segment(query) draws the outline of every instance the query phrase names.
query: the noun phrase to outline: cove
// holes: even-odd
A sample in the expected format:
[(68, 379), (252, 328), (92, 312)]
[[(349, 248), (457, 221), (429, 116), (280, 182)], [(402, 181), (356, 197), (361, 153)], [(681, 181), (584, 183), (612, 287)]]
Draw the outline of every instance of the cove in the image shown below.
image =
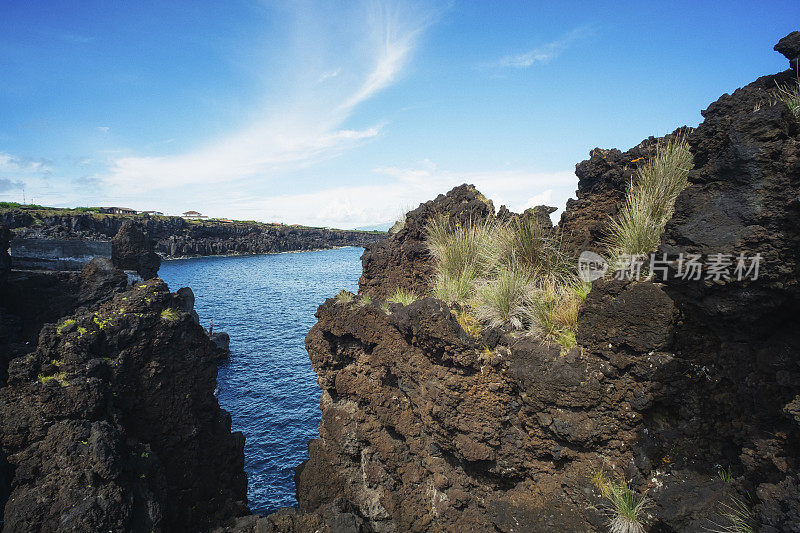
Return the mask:
[(243, 431), (246, 438), (245, 453), (249, 506), (254, 513), (266, 514), (279, 508), (296, 505), (293, 469), (308, 457), (307, 442), (318, 436), (320, 391), (304, 343), (304, 337), (316, 321), (314, 314), (319, 304), (342, 289), (356, 291), (361, 268), (360, 256), (364, 249), (352, 247), (318, 251), (248, 256), (208, 257), (164, 261), (158, 274), (173, 291), (185, 286), (191, 287), (196, 297), (195, 308), (205, 328), (213, 318), (215, 330), (230, 333), (230, 359), (220, 364), (218, 379), (218, 397), (221, 407), (232, 414), (232, 431)]

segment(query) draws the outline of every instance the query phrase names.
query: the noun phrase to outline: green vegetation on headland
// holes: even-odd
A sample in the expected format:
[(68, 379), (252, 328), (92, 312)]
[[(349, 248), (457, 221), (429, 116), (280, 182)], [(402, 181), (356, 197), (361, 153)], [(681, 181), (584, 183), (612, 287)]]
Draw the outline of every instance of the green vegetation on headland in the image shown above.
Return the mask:
[(282, 228), (308, 230), (326, 230), (373, 234), (385, 234), (385, 231), (343, 229), (328, 227), (308, 226), (297, 224), (269, 223), (252, 220), (236, 220), (212, 218), (204, 219), (194, 219), (169, 215), (156, 215), (148, 213), (128, 214), (104, 213), (101, 207), (81, 207), (69, 208), (45, 206), (34, 204), (21, 204), (17, 202), (5, 202), (0, 202), (0, 212), (7, 211), (20, 210), (31, 216), (36, 220), (41, 220), (48, 217), (89, 214), (96, 219), (110, 218), (135, 219), (139, 220), (150, 219), (166, 221), (172, 219), (181, 219), (190, 224), (201, 226), (209, 226), (237, 224), (270, 228)]

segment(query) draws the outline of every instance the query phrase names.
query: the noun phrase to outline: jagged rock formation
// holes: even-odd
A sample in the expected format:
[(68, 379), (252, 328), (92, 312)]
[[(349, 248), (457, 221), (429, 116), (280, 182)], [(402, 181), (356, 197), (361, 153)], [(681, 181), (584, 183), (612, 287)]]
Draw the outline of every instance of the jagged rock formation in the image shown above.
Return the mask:
[[(685, 326), (675, 332), (686, 344), (683, 357), (688, 365), (708, 368), (713, 378), (690, 390), (681, 403), (691, 402), (695, 416), (675, 416), (680, 412), (666, 411), (699, 449), (710, 455), (724, 451), (740, 473), (738, 484), (756, 496), (754, 511), (762, 532), (800, 531), (800, 436), (796, 406), (800, 397), (800, 338), (796, 317), (800, 309), (800, 260), (797, 252), (800, 240), (800, 120), (782, 103), (775, 103), (769, 94), (778, 85), (796, 83), (795, 73), (788, 71), (772, 76), (766, 76), (718, 100), (703, 112), (705, 119), (689, 140), (696, 167), (689, 174), (690, 186), (678, 197), (675, 214), (667, 226), (660, 251), (671, 255), (694, 253), (707, 257), (728, 253), (735, 267), (739, 253), (762, 258), (758, 279), (688, 282), (673, 276), (666, 280), (666, 293), (678, 303), (686, 316)], [(800, 53), (800, 33), (794, 31), (775, 47), (793, 61)]]
[[(247, 513), (242, 434), (230, 432), (231, 417), (220, 409), (214, 396), (217, 360), (226, 354), (197, 322), (192, 291), (185, 288), (172, 295), (160, 279), (129, 288), (127, 275), (106, 258), (95, 258), (79, 272), (38, 272), (12, 271), (0, 288), (0, 466), (0, 523), (3, 531), (203, 531), (233, 517)], [(153, 246), (142, 231), (131, 228), (122, 235), (124, 257), (146, 259)]]
[(780, 40), (774, 47), (774, 49), (785, 56), (790, 62), (790, 64), (795, 71), (800, 70), (800, 31), (794, 31)]
[[(196, 256), (254, 254), (321, 249), (343, 246), (361, 246), (381, 240), (385, 235), (377, 233), (263, 224), (242, 222), (226, 223), (211, 221), (191, 222), (178, 217), (135, 217), (135, 221), (141, 223), (141, 230), (156, 240), (154, 251), (165, 258)], [(41, 212), (35, 217), (29, 212), (18, 210), (0, 211), (0, 222), (22, 237), (101, 240), (111, 239), (118, 233), (126, 221), (133, 221), (129, 216), (97, 215), (89, 213), (51, 214)]]
[(154, 243), (143, 226), (131, 220), (126, 220), (112, 240), (112, 262), (121, 270), (134, 270), (145, 280), (155, 277), (160, 266), (161, 260), (154, 250)]
[[(410, 213), (404, 230), (366, 251), (359, 298), (348, 304), (331, 299), (321, 306), (306, 342), (322, 391), (320, 437), (309, 445), (310, 459), (296, 471), (299, 511), (286, 510), (266, 518), (249, 517), (229, 527), (227, 531), (602, 531), (607, 528), (606, 501), (592, 485), (590, 475), (602, 467), (623, 473), (635, 491), (650, 498), (650, 532), (700, 531), (724, 527), (723, 507), (741, 500), (762, 533), (800, 531), (800, 337), (797, 330), (797, 204), (800, 151), (798, 122), (782, 103), (772, 104), (766, 91), (794, 75), (788, 72), (759, 80), (710, 106), (704, 124), (688, 137), (695, 165), (664, 237), (663, 252), (764, 254), (763, 278), (747, 283), (596, 280), (580, 314), (577, 338), (579, 347), (564, 353), (531, 337), (484, 333), (479, 340), (465, 333), (444, 303), (429, 298), (384, 309), (375, 302), (401, 287), (425, 294), (431, 267), (423, 253), (421, 216)], [(573, 249), (602, 249), (603, 225), (616, 211), (639, 158), (650, 155), (657, 139), (649, 139), (629, 152), (594, 150), (589, 161), (578, 164), (579, 199), (570, 203), (558, 229)], [(420, 212), (457, 214), (479, 197), (465, 186), (457, 192), (420, 206)]]
[(43, 328), (36, 352), (11, 362), (8, 386), (0, 391), (0, 431), (3, 446), (15, 470), (10, 497), (6, 506), (4, 531), (199, 531), (225, 518), (246, 512), (246, 479), (243, 472), (243, 435), (230, 432), (230, 416), (220, 409), (214, 397), (218, 352), (200, 325), (180, 309), (179, 295), (171, 294), (163, 282), (156, 280), (129, 289), (93, 311), (82, 311)]
[(576, 193), (577, 199), (569, 199), (559, 223), (565, 249), (573, 251), (576, 255), (585, 250), (600, 252), (604, 251), (610, 222), (624, 204), (625, 192), (638, 168), (653, 155), (658, 145), (676, 136), (684, 136), (688, 134), (687, 128), (680, 128), (669, 135), (659, 138), (650, 137), (624, 153), (617, 149), (607, 149), (595, 148), (590, 153), (590, 159), (577, 163), (575, 173), (579, 179)]
[(464, 222), (483, 219), (494, 214), (494, 205), (473, 187), (465, 184), (455, 188), (446, 194), (423, 204), (406, 214), (405, 223), (401, 229), (386, 239), (367, 245), (362, 258), (363, 271), (359, 283), (359, 291), (377, 298), (385, 298), (390, 296), (398, 289), (413, 292), (418, 295), (427, 295), (430, 291), (429, 283), (432, 273), (431, 260), (424, 242), (425, 227), (429, 220), (437, 216), (444, 215), (450, 217), (451, 222)]

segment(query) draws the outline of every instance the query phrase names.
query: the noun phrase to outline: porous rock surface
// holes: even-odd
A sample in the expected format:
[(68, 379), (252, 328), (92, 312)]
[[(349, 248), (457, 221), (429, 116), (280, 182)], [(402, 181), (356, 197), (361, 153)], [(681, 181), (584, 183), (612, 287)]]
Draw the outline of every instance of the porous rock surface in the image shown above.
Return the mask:
[(431, 259), (424, 241), (425, 229), (429, 221), (439, 216), (447, 216), (452, 223), (482, 220), (495, 215), (493, 204), (488, 200), (471, 185), (464, 184), (423, 204), (406, 214), (403, 227), (387, 238), (367, 245), (362, 258), (363, 271), (359, 283), (359, 291), (377, 298), (387, 298), (399, 289), (412, 292), (419, 296), (426, 295), (430, 292), (430, 279), (433, 273)]
[(4, 531), (202, 531), (229, 517), (246, 513), (246, 480), (243, 470), (243, 435), (230, 432), (230, 416), (220, 409), (213, 395), (219, 352), (202, 329), (181, 307), (186, 305), (159, 280), (153, 280), (117, 294), (93, 310), (83, 310), (43, 327), (35, 351), (10, 363), (8, 385), (0, 391), (0, 441), (14, 472), (5, 513)]

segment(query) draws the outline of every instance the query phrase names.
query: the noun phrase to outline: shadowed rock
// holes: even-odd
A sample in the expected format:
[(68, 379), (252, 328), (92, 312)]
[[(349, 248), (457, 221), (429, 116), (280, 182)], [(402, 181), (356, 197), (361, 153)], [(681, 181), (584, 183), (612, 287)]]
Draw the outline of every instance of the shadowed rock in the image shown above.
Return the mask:
[(155, 244), (142, 225), (131, 220), (125, 220), (112, 242), (112, 259), (117, 268), (124, 270), (134, 270), (145, 280), (155, 277), (160, 266), (161, 259), (154, 251)]

